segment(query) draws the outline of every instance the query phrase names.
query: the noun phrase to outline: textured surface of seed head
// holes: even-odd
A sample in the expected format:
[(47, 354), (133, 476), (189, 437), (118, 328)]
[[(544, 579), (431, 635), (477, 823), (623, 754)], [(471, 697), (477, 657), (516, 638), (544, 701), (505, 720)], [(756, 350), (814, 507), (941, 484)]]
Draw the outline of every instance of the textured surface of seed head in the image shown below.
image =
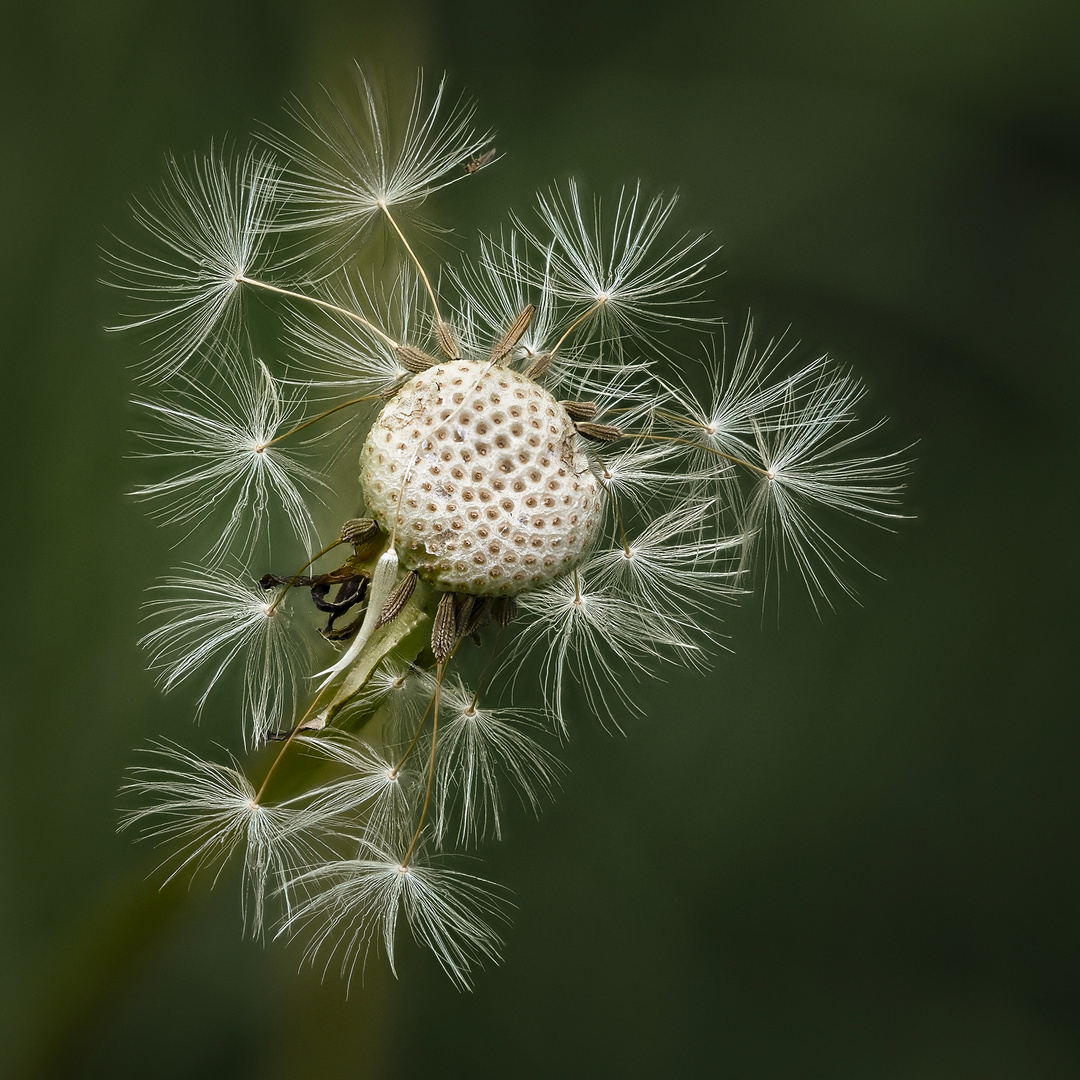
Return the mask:
[(590, 470), (567, 411), (547, 392), (519, 372), (475, 361), (444, 362), (410, 379), (382, 411), (369, 432), (361, 454), (361, 483), (369, 512), (394, 539), (400, 561), (439, 589), (481, 596), (511, 596), (543, 585), (578, 564), (602, 524), (601, 485)]

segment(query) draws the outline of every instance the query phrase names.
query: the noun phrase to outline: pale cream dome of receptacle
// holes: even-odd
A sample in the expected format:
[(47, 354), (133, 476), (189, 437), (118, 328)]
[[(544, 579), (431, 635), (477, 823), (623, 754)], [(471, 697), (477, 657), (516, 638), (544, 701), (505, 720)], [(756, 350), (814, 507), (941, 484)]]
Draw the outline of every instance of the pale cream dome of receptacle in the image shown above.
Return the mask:
[(600, 529), (603, 515), (600, 483), (590, 470), (573, 423), (563, 406), (531, 379), (515, 371), (486, 362), (459, 360), (438, 364), (410, 379), (384, 408), (370, 430), (361, 453), (361, 484), (369, 513), (393, 539), (400, 562), (438, 589), (484, 596), (513, 595), (542, 586), (578, 564)]

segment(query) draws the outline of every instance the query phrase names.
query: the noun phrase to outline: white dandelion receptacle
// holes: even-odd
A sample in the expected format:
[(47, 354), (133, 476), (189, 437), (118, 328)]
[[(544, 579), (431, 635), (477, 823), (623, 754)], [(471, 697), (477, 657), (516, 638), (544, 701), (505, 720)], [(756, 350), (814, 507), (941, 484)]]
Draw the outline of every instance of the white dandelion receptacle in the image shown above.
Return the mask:
[(438, 589), (484, 596), (513, 595), (542, 586), (579, 564), (602, 524), (601, 484), (592, 471), (574, 424), (563, 405), (524, 374), (489, 362), (461, 360), (437, 365), (413, 377), (383, 409), (369, 431), (361, 455), (361, 486), (369, 513), (393, 539), (400, 563)]
[[(264, 132), (258, 150), (169, 165), (166, 188), (135, 210), (146, 239), (111, 256), (117, 281), (142, 305), (127, 323), (147, 334), (147, 455), (169, 461), (171, 474), (135, 492), (200, 552), (154, 588), (145, 643), (166, 692), (201, 680), (197, 712), (221, 689), (234, 686), (247, 760), (207, 761), (169, 741), (155, 744), (126, 787), (135, 804), (124, 819), (172, 847), (170, 876), (237, 857), (243, 868), (246, 919), (254, 931), (307, 935), (306, 957), (351, 972), (378, 946), (392, 963), (402, 921), (462, 988), (476, 965), (499, 956), (494, 923), (506, 916), (498, 886), (452, 866), (454, 853), (499, 835), (508, 792), (536, 812), (557, 783), (559, 764), (543, 740), (569, 736), (574, 702), (615, 725), (638, 705), (628, 687), (667, 662), (702, 668), (718, 639), (718, 611), (794, 566), (815, 604), (828, 603), (850, 555), (830, 530), (830, 514), (887, 526), (895, 520), (906, 464), (899, 455), (858, 449), (876, 426), (859, 428), (854, 409), (864, 391), (852, 374), (822, 358), (787, 372), (773, 342), (758, 346), (750, 327), (728, 355), (700, 295), (710, 259), (699, 236), (666, 237), (675, 202), (625, 187), (610, 204), (586, 198), (574, 181), (539, 194), (534, 220), (518, 217), (436, 276), (417, 254), (408, 218), (439, 189), (483, 175), (496, 157), (489, 134), (474, 129), (472, 106), (420, 85), (402, 130), (392, 123), (375, 88), (358, 74), (356, 100), (297, 114), (308, 130), (302, 139)], [(267, 355), (254, 356), (244, 329), (243, 294), (259, 294), (281, 321)], [(364, 260), (365, 238), (378, 221), (399, 245), (402, 266), (384, 282)], [(343, 432), (360, 476), (345, 489), (335, 468)], [(702, 337), (701, 361), (686, 371), (687, 334)]]

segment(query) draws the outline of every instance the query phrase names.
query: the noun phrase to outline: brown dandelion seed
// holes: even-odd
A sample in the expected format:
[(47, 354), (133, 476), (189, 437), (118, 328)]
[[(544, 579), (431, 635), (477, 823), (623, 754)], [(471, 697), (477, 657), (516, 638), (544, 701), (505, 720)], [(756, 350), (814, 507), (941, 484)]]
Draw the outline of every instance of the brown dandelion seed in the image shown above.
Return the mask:
[(575, 423), (591, 421), (597, 416), (598, 408), (595, 402), (571, 401), (560, 402), (570, 417)]
[(615, 425), (586, 422), (580, 422), (575, 424), (578, 434), (589, 440), (604, 443), (613, 442), (625, 437), (625, 433)]
[(431, 647), (437, 661), (442, 664), (452, 651), (457, 640), (457, 634), (454, 593), (443, 593), (438, 605), (433, 623), (431, 637)]
[(386, 600), (375, 624), (375, 630), (389, 623), (400, 614), (410, 599), (415, 588), (418, 578), (416, 571), (410, 571), (401, 580), (390, 593)]
[(505, 358), (514, 348), (531, 323), (535, 309), (534, 305), (528, 304), (517, 317), (507, 331), (493, 349), (490, 360), (497, 363)]
[(418, 373), (424, 371), (438, 363), (437, 359), (418, 348), (406, 344), (396, 346), (395, 352), (402, 366), (412, 373)]

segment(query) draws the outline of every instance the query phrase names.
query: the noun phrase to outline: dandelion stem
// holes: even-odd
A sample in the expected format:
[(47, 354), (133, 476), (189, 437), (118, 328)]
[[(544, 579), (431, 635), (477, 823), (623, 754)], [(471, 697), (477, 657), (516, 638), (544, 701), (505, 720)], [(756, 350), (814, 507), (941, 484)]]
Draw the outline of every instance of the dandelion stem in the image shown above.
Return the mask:
[(709, 453), (771, 479), (771, 474), (769, 470), (753, 464), (745, 460), (692, 440), (671, 436), (664, 436), (654, 434), (625, 432), (627, 437), (649, 440), (669, 442), (692, 447)]
[(604, 477), (600, 481), (608, 491), (611, 498), (619, 530), (624, 553), (627, 558), (631, 557), (625, 526), (616, 494), (610, 486), (611, 473), (604, 461), (594, 451), (594, 456), (604, 472)]
[(688, 417), (677, 414), (661, 408), (658, 408), (653, 411), (659, 417), (681, 425), (695, 428), (704, 431), (710, 430), (706, 425), (698, 421), (693, 420)]
[(417, 743), (435, 699), (433, 697), (426, 708), (417, 725), (412, 738), (410, 742), (392, 771), (394, 778), (398, 775), (414, 749)]
[(322, 308), (345, 316), (359, 323), (383, 340), (392, 348), (396, 349), (400, 347), (400, 343), (396, 341), (377, 326), (362, 316), (355, 312), (326, 301), (251, 278), (238, 273), (235, 277), (236, 282), (247, 284), (286, 296), (313, 304)]
[(256, 452), (262, 452), (268, 447), (297, 433), (311, 425), (339, 411), (364, 402), (379, 399), (381, 395), (375, 394), (369, 394), (344, 402), (302, 422), (288, 431), (256, 446)]
[(441, 325), (444, 321), (440, 314), (435, 294), (429, 279), (420, 261), (390, 212), (387, 204), (384, 200), (380, 200), (379, 205), (397, 235), (418, 272), (423, 282), (432, 304), (433, 312), (436, 323)]
[(472, 701), (469, 707), (470, 713), (476, 710), (480, 693), (486, 689), (485, 685), (490, 670), (498, 654), (503, 638), (504, 628), (500, 627), (497, 633), (490, 657), (478, 678), (476, 688), (473, 693)]
[(400, 865), (401, 870), (407, 868), (411, 857), (419, 839), (429, 806), (433, 781), (437, 739), (437, 730), (439, 710), (439, 701), (441, 685), (446, 663), (451, 658), (447, 657), (447, 661), (440, 661), (437, 667), (436, 681), (433, 699), (433, 723), (431, 749), (429, 757), (428, 774), (424, 800), (416, 829), (405, 855)]
[(606, 299), (600, 299), (572, 321), (554, 346), (550, 351), (551, 356), (557, 353), (572, 331), (586, 319), (606, 303)]
[(318, 692), (312, 702), (299, 721), (294, 725), (271, 764), (253, 800), (254, 804), (259, 804), (273, 773), (287, 750), (314, 712), (328, 686), (324, 686)]

